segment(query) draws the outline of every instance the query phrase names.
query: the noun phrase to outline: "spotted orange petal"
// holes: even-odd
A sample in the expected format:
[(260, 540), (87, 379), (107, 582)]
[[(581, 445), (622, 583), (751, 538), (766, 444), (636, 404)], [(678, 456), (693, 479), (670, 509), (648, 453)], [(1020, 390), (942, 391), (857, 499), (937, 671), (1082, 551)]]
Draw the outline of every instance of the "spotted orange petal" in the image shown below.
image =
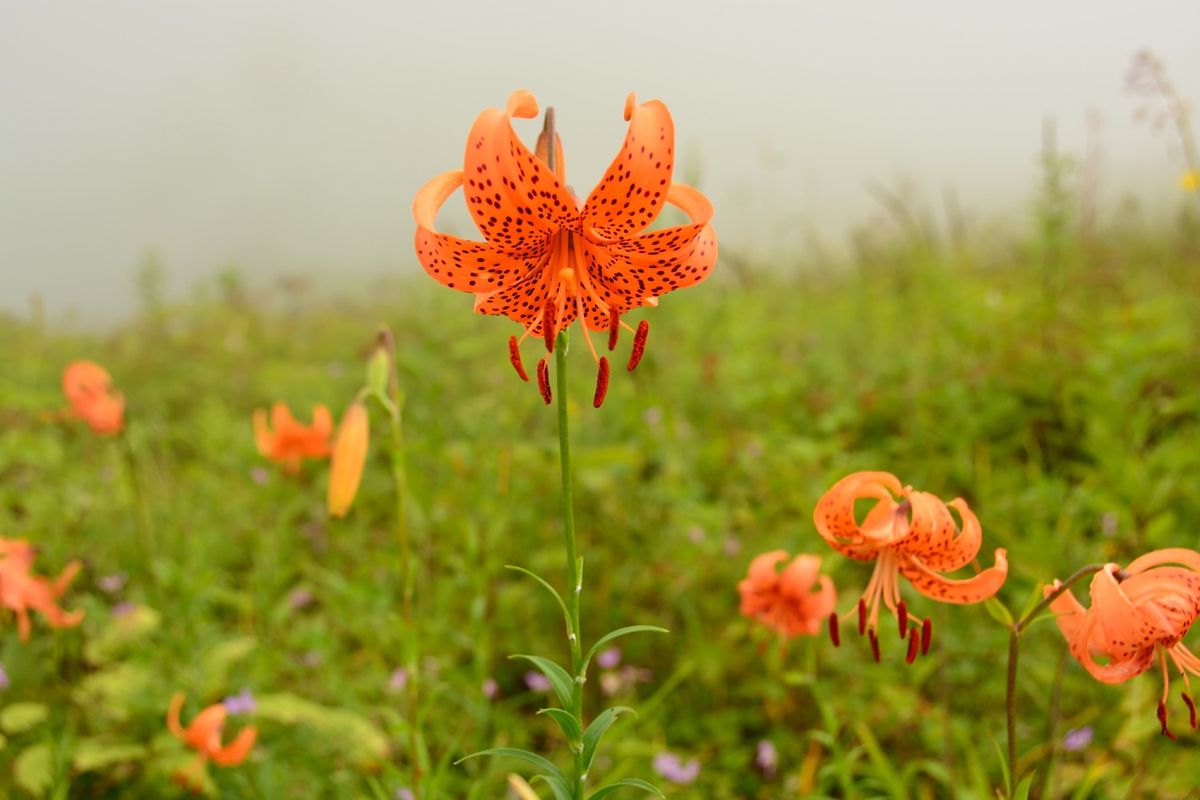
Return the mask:
[(996, 549), (994, 559), (994, 565), (967, 579), (951, 579), (935, 572), (923, 564), (915, 557), (901, 558), (900, 570), (918, 592), (932, 599), (953, 604), (971, 604), (985, 600), (995, 595), (1003, 584), (1007, 576), (1006, 549)]

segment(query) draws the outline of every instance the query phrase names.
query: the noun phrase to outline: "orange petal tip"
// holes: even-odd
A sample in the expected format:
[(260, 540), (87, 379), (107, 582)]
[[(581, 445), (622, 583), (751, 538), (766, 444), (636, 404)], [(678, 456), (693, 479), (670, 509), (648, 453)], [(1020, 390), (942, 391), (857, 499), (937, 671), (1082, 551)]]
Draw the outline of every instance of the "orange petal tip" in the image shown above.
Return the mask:
[(636, 103), (636, 93), (630, 92), (626, 97), (624, 109), (624, 118), (627, 122), (631, 119)]
[(524, 119), (536, 117), (540, 110), (535, 96), (527, 90), (517, 90), (512, 93), (508, 99), (506, 106), (506, 112), (511, 116)]

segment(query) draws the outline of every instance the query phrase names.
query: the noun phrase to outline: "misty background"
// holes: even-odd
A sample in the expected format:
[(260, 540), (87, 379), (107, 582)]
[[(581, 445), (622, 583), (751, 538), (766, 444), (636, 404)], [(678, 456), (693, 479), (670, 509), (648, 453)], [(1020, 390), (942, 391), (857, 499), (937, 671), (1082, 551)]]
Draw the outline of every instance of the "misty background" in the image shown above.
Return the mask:
[[(197, 281), (233, 265), (257, 285), (285, 276), (305, 276), (323, 288), (342, 288), (385, 275), (413, 274), (411, 199), (427, 178), (460, 165), (468, 128), (483, 107), (502, 106), (512, 89), (527, 88), (558, 111), (570, 182), (585, 197), (621, 144), (625, 93), (665, 100), (676, 119), (679, 180), (697, 180), (714, 201), (721, 247), (767, 259), (837, 251), (851, 227), (884, 215), (869, 185), (909, 193), (940, 219), (949, 192), (974, 230), (1028, 225), (1045, 120), (1053, 118), (1060, 150), (1080, 156), (1099, 146), (1101, 199), (1109, 212), (1131, 195), (1148, 216), (1169, 213), (1183, 168), (1170, 129), (1156, 133), (1133, 117), (1142, 100), (1126, 91), (1124, 76), (1136, 50), (1151, 49), (1186, 98), (1200, 97), (1200, 2), (1172, 2), (842, 3), (764, 2), (438, 3), (191, 0), (91, 3), (0, 1), (0, 310), (25, 313), (36, 295), (53, 316), (75, 309), (84, 320), (110, 320), (134, 308), (136, 268), (153, 252), (166, 268), (168, 293), (179, 296)], [(448, 203), (441, 225), (466, 232), (461, 194)], [(530, 142), (539, 123), (518, 122)]]

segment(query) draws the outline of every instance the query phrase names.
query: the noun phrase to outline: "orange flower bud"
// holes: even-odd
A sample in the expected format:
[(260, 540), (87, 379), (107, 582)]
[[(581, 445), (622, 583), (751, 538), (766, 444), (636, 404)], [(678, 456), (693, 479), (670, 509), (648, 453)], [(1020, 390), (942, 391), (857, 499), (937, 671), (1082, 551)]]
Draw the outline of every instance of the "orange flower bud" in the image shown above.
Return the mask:
[(345, 412), (338, 428), (331, 459), (331, 470), (327, 501), (327, 509), (332, 516), (340, 518), (347, 514), (359, 487), (364, 466), (369, 442), (369, 418), (366, 407), (360, 400), (356, 400)]
[(74, 361), (67, 366), (62, 376), (62, 388), (76, 416), (86, 422), (95, 433), (102, 435), (117, 434), (123, 426), (124, 398), (120, 392), (114, 391), (110, 375), (104, 368), (90, 361)]

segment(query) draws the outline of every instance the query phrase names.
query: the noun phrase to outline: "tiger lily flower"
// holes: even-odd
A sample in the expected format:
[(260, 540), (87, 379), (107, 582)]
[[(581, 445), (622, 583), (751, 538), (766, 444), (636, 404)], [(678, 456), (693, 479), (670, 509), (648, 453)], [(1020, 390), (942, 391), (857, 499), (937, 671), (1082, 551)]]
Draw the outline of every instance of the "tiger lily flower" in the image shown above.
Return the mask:
[(176, 692), (170, 702), (167, 715), (167, 725), (170, 732), (196, 752), (201, 761), (211, 761), (220, 766), (236, 766), (246, 759), (256, 740), (257, 730), (255, 726), (246, 727), (229, 744), (222, 744), (222, 728), (228, 713), (223, 703), (213, 704), (201, 711), (186, 728), (180, 724), (180, 715), (185, 699), (184, 693)]
[[(1156, 658), (1162, 670), (1163, 688), (1157, 711), (1162, 733), (1174, 739), (1168, 727), (1166, 702), (1169, 695), (1169, 661), (1178, 669), (1186, 689), (1181, 695), (1188, 708), (1191, 728), (1197, 728), (1196, 708), (1188, 675), (1200, 676), (1200, 660), (1181, 641), (1200, 614), (1200, 553), (1180, 547), (1152, 551), (1136, 559), (1123, 569), (1117, 563), (1109, 563), (1093, 577), (1090, 586), (1091, 608), (1084, 608), (1069, 589), (1056, 597), (1049, 606), (1057, 614), (1056, 621), (1068, 644), (1070, 653), (1096, 679), (1109, 685), (1123, 682), (1152, 668)], [(1043, 590), (1047, 597), (1060, 590), (1062, 583), (1057, 580)], [(1105, 663), (1097, 663), (1095, 653), (1105, 658)]]
[(266, 410), (257, 408), (252, 416), (256, 446), (261, 455), (284, 466), (286, 472), (293, 474), (298, 471), (303, 458), (319, 459), (328, 457), (331, 451), (330, 442), (333, 426), (331, 414), (324, 405), (317, 404), (313, 410), (312, 425), (306, 426), (296, 420), (283, 402), (276, 402), (271, 408), (271, 424), (268, 428)]
[(743, 615), (758, 621), (787, 637), (802, 635), (818, 635), (836, 606), (836, 590), (830, 577), (819, 574), (821, 559), (815, 555), (799, 554), (780, 571), (777, 565), (788, 561), (789, 555), (781, 549), (758, 555), (750, 564), (747, 577), (737, 585), (741, 599), (740, 611)]
[(61, 380), (62, 390), (71, 406), (72, 413), (83, 421), (96, 433), (102, 435), (114, 435), (123, 428), (124, 398), (120, 392), (114, 391), (111, 376), (104, 368), (93, 362), (80, 360), (72, 362), (65, 368)]
[[(534, 96), (525, 90), (512, 93), (504, 109), (487, 109), (478, 116), (468, 136), (463, 167), (432, 178), (417, 194), (412, 208), (417, 224), (415, 247), (418, 258), (431, 277), (451, 288), (476, 294), (475, 312), (506, 316), (522, 325), (522, 336), (509, 338), (509, 358), (521, 379), (528, 381), (519, 350), (529, 336), (543, 339), (547, 352), (553, 352), (555, 337), (577, 318), (583, 319), (584, 337), (598, 369), (594, 406), (602, 404), (609, 377), (608, 359), (599, 355), (588, 331), (608, 331), (608, 350), (613, 351), (622, 328), (635, 334), (627, 369), (633, 371), (644, 353), (649, 324), (643, 320), (635, 331), (620, 317), (641, 306), (654, 306), (661, 295), (705, 280), (715, 264), (717, 249), (710, 202), (695, 188), (672, 182), (675, 158), (673, 121), (666, 106), (657, 100), (638, 105), (632, 93), (625, 101), (624, 116), (630, 124), (622, 147), (597, 186), (582, 204), (566, 184), (561, 140), (553, 129), (551, 109), (535, 155), (517, 137), (510, 120), (536, 117), (540, 109)], [(486, 241), (467, 240), (436, 231), (436, 212), (461, 185), (472, 220)], [(686, 224), (645, 233), (668, 202), (682, 210), (691, 221)], [(545, 357), (538, 362), (538, 386), (546, 403), (552, 399)]]
[(73, 627), (80, 623), (84, 615), (82, 610), (64, 611), (57, 603), (81, 568), (80, 561), (72, 561), (56, 579), (50, 579), (34, 575), (32, 569), (35, 554), (34, 547), (25, 540), (0, 539), (0, 604), (14, 612), (17, 617), (19, 634), (22, 642), (27, 641), (31, 631), (30, 609), (38, 611), (51, 627), (60, 628)]
[[(819, 501), (814, 511), (814, 521), (820, 535), (841, 554), (859, 561), (876, 561), (873, 575), (857, 606), (859, 634), (869, 636), (874, 659), (879, 661), (878, 618), (881, 604), (896, 615), (900, 636), (909, 638), (907, 662), (928, 651), (932, 630), (930, 621), (912, 618), (900, 593), (899, 576), (905, 577), (921, 595), (943, 602), (968, 605), (994, 597), (1007, 576), (1006, 550), (995, 550), (995, 565), (967, 579), (950, 579), (939, 573), (961, 569), (974, 559), (981, 545), (981, 525), (961, 497), (947, 504), (935, 496), (903, 485), (896, 476), (886, 472), (856, 472), (838, 481)], [(863, 498), (876, 501), (860, 523), (855, 516), (855, 502)], [(830, 616), (830, 633), (837, 644), (838, 616)], [(957, 525), (949, 509), (957, 511), (962, 526)]]

